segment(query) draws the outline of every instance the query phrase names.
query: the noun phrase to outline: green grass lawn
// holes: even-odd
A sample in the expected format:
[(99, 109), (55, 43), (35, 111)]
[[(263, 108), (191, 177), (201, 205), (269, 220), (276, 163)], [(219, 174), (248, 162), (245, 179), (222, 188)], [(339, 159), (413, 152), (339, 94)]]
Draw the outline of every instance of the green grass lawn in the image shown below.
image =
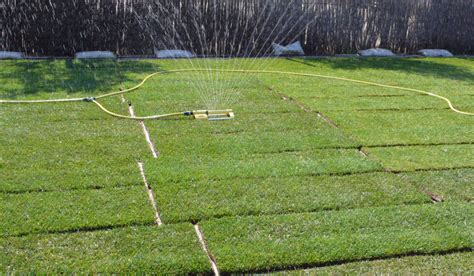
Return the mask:
[[(453, 113), (442, 100), (409, 92), (331, 80), (297, 76), (204, 72), (158, 74), (139, 90), (125, 95), (100, 100), (108, 109), (128, 115), (128, 102), (132, 103), (136, 114), (145, 116), (170, 112), (210, 108), (233, 108), (237, 117), (231, 121), (213, 122), (178, 119), (144, 122), (160, 157), (153, 158), (140, 124), (110, 117), (90, 103), (19, 105), (0, 105), (0, 272), (155, 272), (161, 274), (212, 273), (211, 265), (192, 224), (199, 223), (209, 251), (221, 272), (273, 272), (281, 274), (386, 273), (472, 272), (474, 173), (474, 117)], [(0, 99), (44, 99), (94, 96), (136, 85), (147, 74), (159, 71), (210, 66), (223, 69), (257, 68), (267, 63), (267, 70), (299, 72), (351, 78), (430, 91), (447, 97), (461, 110), (474, 112), (474, 60), (467, 58), (433, 59), (382, 59), (278, 59), (253, 62), (246, 60), (196, 60), (192, 65), (187, 61), (162, 60), (76, 61), (72, 60), (0, 61)], [(158, 226), (137, 162), (142, 162), (163, 225)], [(444, 200), (433, 204), (433, 195)]]

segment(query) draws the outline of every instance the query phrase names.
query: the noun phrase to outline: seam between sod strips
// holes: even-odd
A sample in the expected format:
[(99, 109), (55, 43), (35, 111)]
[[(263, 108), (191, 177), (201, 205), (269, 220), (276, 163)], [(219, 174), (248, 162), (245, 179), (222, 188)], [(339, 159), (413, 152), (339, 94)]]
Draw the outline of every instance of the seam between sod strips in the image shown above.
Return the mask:
[[(413, 187), (423, 193), (430, 198), (433, 203), (438, 203), (443, 201), (442, 197), (437, 195), (430, 191), (425, 188), (418, 188), (413, 182), (408, 180), (406, 176), (399, 174), (397, 174), (397, 172), (390, 168), (385, 167), (382, 162), (378, 157), (368, 153), (363, 146), (360, 146), (358, 150), (361, 155), (365, 158), (366, 158), (375, 162), (381, 167), (382, 167), (385, 172), (399, 176), (400, 179), (406, 184)], [(377, 148), (375, 147), (369, 147), (372, 148)]]
[(202, 248), (208, 259), (212, 269), (214, 275), (219, 276), (220, 274), (215, 257), (212, 254), (205, 239), (205, 237), (201, 227), (200, 227), (199, 223), (195, 223), (194, 226), (195, 231)]
[[(152, 188), (146, 177), (144, 166), (144, 163), (141, 161), (137, 161), (138, 168), (141, 176), (144, 183), (148, 198), (151, 205), (154, 213), (155, 221), (156, 225), (160, 226), (163, 224), (161, 219)], [(145, 138), (152, 154), (153, 158), (158, 158), (158, 155), (153, 143), (150, 138), (146, 126), (143, 121), (139, 121), (138, 123), (142, 128)], [(128, 104), (128, 109), (130, 116), (135, 117), (135, 113), (133, 107), (131, 103)], [(121, 97), (122, 103), (127, 103), (123, 95)]]
[[(282, 100), (287, 101), (293, 102), (294, 104), (304, 111), (308, 113), (317, 113), (315, 114), (329, 125), (334, 128), (338, 128), (338, 125), (328, 117), (321, 112), (313, 110), (302, 103), (291, 97), (282, 93), (278, 93)], [(274, 88), (268, 87), (268, 88), (272, 93), (273, 89)]]
[(442, 197), (434, 194), (434, 193), (430, 191), (425, 188), (418, 188), (413, 182), (408, 180), (406, 176), (399, 174), (397, 174), (397, 172), (390, 168), (388, 168), (382, 165), (382, 163), (377, 156), (373, 156), (373, 155), (368, 153), (362, 146), (359, 150), (361, 154), (365, 156), (367, 158), (374, 161), (379, 164), (383, 169), (384, 167), (384, 171), (391, 174), (399, 176), (400, 179), (406, 184), (413, 187), (423, 193), (430, 198), (433, 203), (438, 203), (443, 201)]
[[(144, 163), (141, 161), (137, 161), (138, 166), (144, 183), (147, 190), (147, 194), (155, 214), (155, 221), (156, 225), (161, 226), (163, 225), (152, 188), (147, 179), (145, 174)], [(204, 234), (198, 223), (193, 225), (195, 230), (196, 235), (204, 253), (207, 257), (210, 263), (212, 270), (216, 276), (220, 275), (215, 259), (211, 253), (204, 238)], [(159, 153), (156, 149), (154, 144), (150, 137), (149, 132), (144, 122), (145, 121), (139, 121), (139, 125), (142, 127), (143, 133), (148, 144), (151, 152), (154, 159), (158, 159)], [(135, 117), (133, 105), (129, 101), (128, 108), (131, 117)], [(123, 103), (125, 103), (125, 99), (122, 93), (121, 98)]]
[[(152, 154), (153, 158), (158, 158), (159, 154), (159, 153), (156, 149), (154, 144), (150, 137), (149, 131), (148, 130), (144, 122), (145, 121), (140, 121), (138, 122), (142, 129), (145, 137), (145, 139), (149, 147)], [(131, 117), (135, 117), (136, 116), (135, 113), (133, 106), (131, 102), (129, 102), (128, 105), (128, 110)], [(126, 101), (122, 93), (121, 97), (122, 103), (126, 103)]]
[(152, 189), (146, 177), (144, 167), (144, 163), (139, 161), (137, 163), (146, 189), (147, 191), (148, 198), (152, 206), (154, 213), (155, 217), (155, 221), (158, 226), (160, 226), (163, 224), (160, 215), (155, 199), (155, 197)]

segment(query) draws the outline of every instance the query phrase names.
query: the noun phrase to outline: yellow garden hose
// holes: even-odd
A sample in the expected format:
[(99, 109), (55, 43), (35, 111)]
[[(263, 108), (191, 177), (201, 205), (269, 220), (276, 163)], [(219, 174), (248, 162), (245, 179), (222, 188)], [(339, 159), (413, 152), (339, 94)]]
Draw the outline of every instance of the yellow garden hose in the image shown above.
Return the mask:
[(286, 75), (321, 78), (343, 81), (393, 89), (413, 92), (435, 97), (446, 101), (450, 109), (458, 114), (474, 116), (474, 113), (463, 111), (456, 109), (448, 98), (429, 92), (417, 89), (401, 87), (400, 86), (388, 85), (365, 81), (339, 77), (307, 73), (303, 73), (280, 71), (254, 70), (231, 70), (209, 69), (180, 69), (178, 70), (160, 71), (146, 76), (139, 84), (131, 88), (98, 96), (93, 98), (77, 98), (63, 99), (41, 100), (0, 100), (0, 103), (9, 103), (13, 104), (30, 103), (44, 103), (67, 102), (71, 102), (86, 101), (95, 103), (101, 110), (110, 115), (118, 118), (136, 120), (147, 120), (160, 119), (175, 116), (183, 115), (183, 112), (158, 115), (143, 117), (136, 117), (123, 115), (112, 112), (100, 104), (97, 100), (108, 97), (127, 93), (138, 89), (146, 83), (151, 78), (157, 75), (168, 73), (199, 72), (212, 71), (226, 73), (260, 74), (269, 74)]
[(82, 101), (85, 99), (83, 98), (68, 98), (64, 99), (60, 99), (40, 100), (0, 100), (0, 103), (20, 104), (35, 103), (55, 103), (74, 102)]
[(150, 116), (143, 117), (129, 116), (119, 114), (109, 111), (98, 102), (94, 99), (89, 100), (96, 104), (101, 110), (110, 115), (115, 117), (124, 119), (141, 120), (153, 120), (160, 119), (177, 116), (184, 115), (183, 112), (166, 114)]

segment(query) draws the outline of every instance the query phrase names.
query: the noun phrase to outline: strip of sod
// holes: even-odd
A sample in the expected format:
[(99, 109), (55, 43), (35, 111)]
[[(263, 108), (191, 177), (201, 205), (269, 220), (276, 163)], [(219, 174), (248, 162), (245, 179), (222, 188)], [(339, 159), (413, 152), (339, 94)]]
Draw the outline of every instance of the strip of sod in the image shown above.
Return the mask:
[(213, 180), (230, 179), (279, 177), (313, 175), (332, 174), (342, 174), (381, 171), (382, 167), (377, 163), (368, 159), (363, 156), (355, 149), (325, 149), (323, 150), (315, 150), (303, 152), (286, 152), (271, 154), (256, 154), (244, 156), (238, 156), (228, 155), (224, 153), (220, 156), (202, 155), (193, 155), (191, 151), (188, 156), (178, 155), (176, 156), (163, 154), (158, 160), (149, 160), (147, 163), (147, 176), (158, 183), (173, 182), (185, 182), (193, 180)]
[[(304, 59), (292, 58), (287, 60), (280, 59), (271, 63), (269, 70), (289, 71), (310, 73), (368, 81), (383, 84), (419, 89), (436, 93), (445, 96), (474, 94), (473, 81), (474, 72), (472, 64), (473, 58), (438, 59), (434, 58), (420, 59), (402, 59), (370, 58), (366, 59), (354, 58), (328, 59)], [(327, 80), (318, 78), (285, 76), (285, 81), (281, 82), (282, 76), (265, 75), (261, 78), (268, 84), (273, 85), (278, 91), (282, 88), (293, 96), (307, 96), (311, 94), (318, 93), (323, 96), (346, 95), (346, 96), (376, 94), (414, 94), (408, 91), (398, 91), (393, 89), (370, 86), (334, 80)]]
[(382, 260), (366, 261), (352, 262), (344, 264), (308, 269), (272, 273), (275, 275), (322, 275), (347, 274), (391, 274), (395, 273), (400, 274), (437, 274), (441, 273), (452, 274), (469, 274), (473, 272), (472, 263), (474, 256), (474, 252), (462, 252), (439, 255), (429, 255), (409, 256)]
[(231, 179), (216, 181), (193, 181), (176, 183), (166, 182), (156, 182), (151, 178), (151, 183), (155, 189), (156, 200), (159, 206), (161, 217), (165, 223), (173, 223), (183, 221), (197, 221), (217, 217), (241, 215), (280, 214), (290, 213), (319, 211), (333, 209), (355, 208), (373, 206), (426, 203), (430, 202), (429, 197), (416, 187), (393, 174), (385, 173), (369, 173), (371, 174), (340, 176), (310, 176), (278, 177), (243, 179)]
[[(298, 98), (299, 101), (314, 110), (323, 112), (330, 111), (340, 111), (375, 110), (389, 110), (434, 109), (445, 109), (449, 108), (446, 102), (438, 98), (422, 95), (398, 95), (393, 96), (382, 96), (340, 97), (306, 98)], [(460, 96), (451, 96), (450, 99), (456, 108), (466, 111), (474, 111), (474, 95), (466, 95)]]
[(126, 272), (145, 272), (164, 275), (175, 274), (200, 273), (210, 273), (210, 266), (206, 256), (201, 249), (192, 225), (188, 224), (177, 224), (173, 225), (140, 227), (128, 227), (109, 230), (61, 234), (33, 235), (17, 237), (0, 238), (0, 271), (4, 273), (103, 273)]
[[(256, 154), (304, 151), (315, 149), (336, 148), (357, 148), (357, 144), (348, 139), (342, 133), (328, 127), (318, 128), (317, 126), (309, 129), (290, 130), (282, 132), (278, 131), (262, 132), (261, 133), (249, 132), (222, 134), (211, 134), (207, 133), (182, 135), (178, 133), (174, 135), (161, 135), (159, 124), (151, 124), (150, 131), (152, 136), (157, 143), (157, 146), (164, 155), (185, 155), (189, 154), (196, 155), (234, 155), (238, 156)], [(179, 132), (180, 127), (176, 125), (176, 132)]]
[[(372, 86), (355, 84), (353, 83), (309, 77), (295, 76), (284, 76), (292, 81), (288, 82), (280, 82), (281, 76), (275, 75), (265, 75), (261, 77), (265, 83), (275, 91), (296, 99), (303, 101), (307, 99), (318, 98), (347, 98), (367, 96), (369, 97), (374, 96), (408, 96), (413, 94), (408, 93), (410, 92), (391, 89), (384, 89)], [(332, 75), (325, 72), (310, 71), (310, 73), (325, 75)], [(292, 72), (298, 72), (300, 71), (292, 70)], [(338, 74), (333, 74), (333, 76), (338, 76)]]
[(423, 144), (435, 144), (444, 143), (448, 144), (457, 143), (469, 143), (474, 141), (474, 122), (470, 116), (464, 116), (449, 110), (421, 110), (417, 111), (387, 111), (341, 112), (333, 111), (324, 113), (330, 118), (342, 129), (351, 134), (358, 141), (364, 145), (369, 146)]
[(465, 201), (472, 202), (474, 199), (474, 169), (458, 169), (456, 170), (437, 170), (414, 172), (406, 173), (402, 173), (398, 176), (406, 180), (411, 182), (418, 187), (439, 196), (448, 201)]
[[(56, 104), (2, 105), (0, 111), (1, 115), (0, 124), (3, 132), (0, 138), (0, 165), (3, 171), (0, 175), (0, 191), (6, 192), (45, 191), (138, 185), (142, 185), (136, 162), (139, 158), (147, 154), (147, 146), (139, 127), (135, 122), (121, 120), (109, 117), (89, 103), (81, 102), (68, 104), (60, 103)], [(118, 99), (103, 101), (116, 110), (126, 110), (126, 105), (121, 106)]]
[(369, 153), (380, 161), (384, 167), (396, 171), (428, 170), (431, 169), (446, 169), (472, 167), (474, 166), (474, 144), (467, 144), (465, 145), (450, 145), (428, 146), (415, 146), (393, 147), (378, 147), (366, 149)]
[(152, 224), (154, 220), (154, 212), (148, 198), (144, 187), (136, 187), (134, 188), (113, 188), (97, 190), (87, 190), (64, 192), (53, 192), (0, 195), (0, 212), (2, 216), (0, 227), (2, 236), (31, 234), (36, 233), (59, 232), (110, 227), (121, 225)]
[(424, 254), (471, 248), (472, 240), (474, 207), (469, 203), (428, 205), (421, 205), (372, 208), (274, 216), (224, 218), (200, 222), (209, 246), (222, 272), (264, 271), (282, 269), (298, 266), (320, 265), (336, 262), (343, 262), (411, 254)]

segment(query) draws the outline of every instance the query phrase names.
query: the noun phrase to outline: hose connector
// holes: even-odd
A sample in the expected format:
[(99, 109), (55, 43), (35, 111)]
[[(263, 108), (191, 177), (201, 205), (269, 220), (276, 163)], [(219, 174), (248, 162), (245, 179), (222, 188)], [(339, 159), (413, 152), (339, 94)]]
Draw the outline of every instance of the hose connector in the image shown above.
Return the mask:
[(92, 102), (96, 101), (96, 98), (94, 97), (87, 97), (83, 99), (83, 101), (88, 102)]

